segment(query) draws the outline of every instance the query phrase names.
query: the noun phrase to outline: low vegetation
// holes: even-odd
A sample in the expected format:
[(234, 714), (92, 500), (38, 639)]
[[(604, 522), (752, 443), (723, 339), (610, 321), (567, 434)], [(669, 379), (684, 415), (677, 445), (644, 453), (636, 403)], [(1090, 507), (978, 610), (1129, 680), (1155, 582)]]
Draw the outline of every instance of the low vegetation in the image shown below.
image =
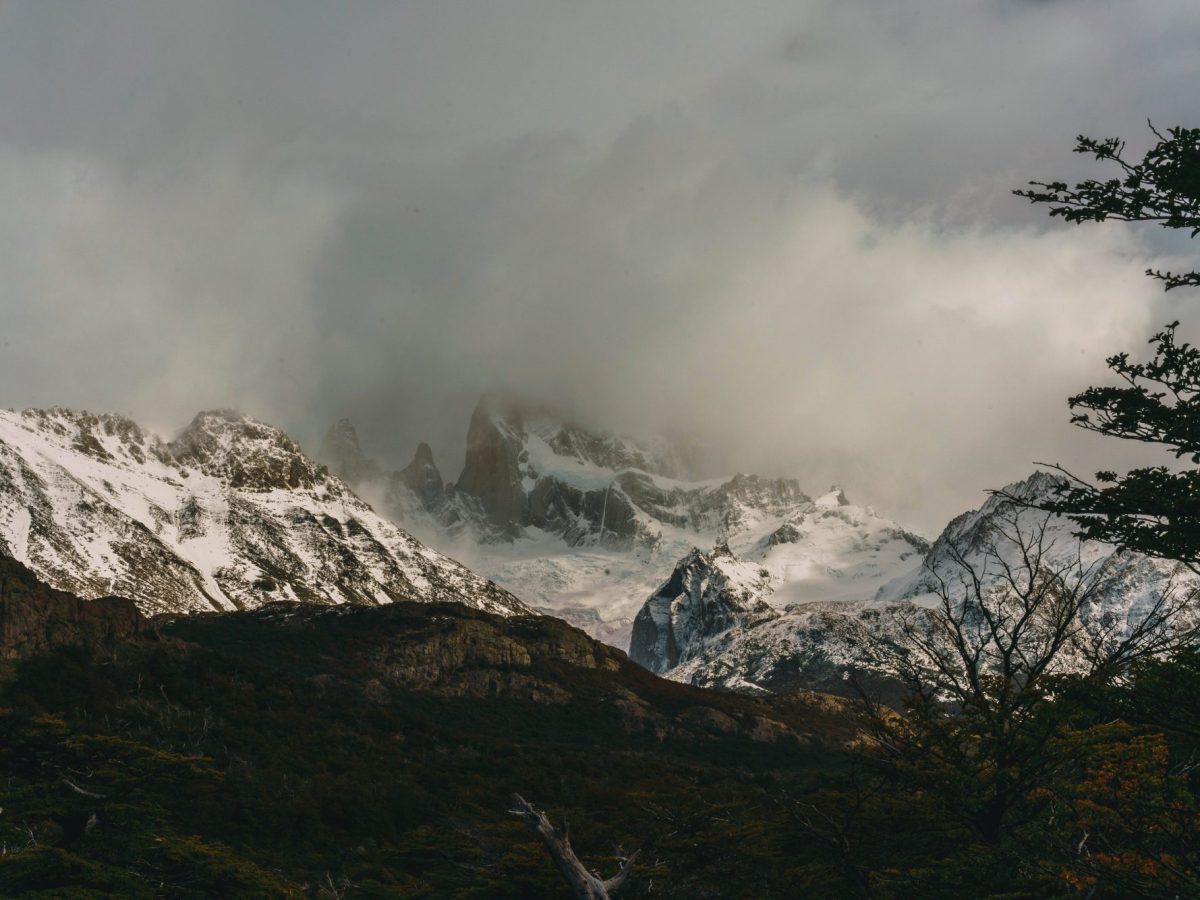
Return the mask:
[(563, 897), (568, 890), (541, 841), (510, 813), (514, 792), (535, 801), (555, 822), (568, 824), (574, 851), (594, 872), (616, 873), (623, 858), (642, 850), (620, 897), (1188, 896), (1198, 892), (1196, 846), (1200, 712), (1200, 653), (1186, 652), (1169, 661), (1143, 661), (1122, 682), (1104, 685), (1064, 677), (1034, 710), (1049, 753), (1066, 763), (1029, 773), (997, 833), (975, 828), (968, 803), (991, 773), (956, 764), (974, 751), (976, 736), (935, 716), (912, 716), (907, 739), (930, 752), (899, 759), (864, 741), (865, 725), (847, 702), (807, 695), (767, 700), (715, 694), (658, 679), (553, 620), (505, 620), (461, 608), (403, 604), (342, 614), (295, 610), (182, 619), (160, 626), (156, 635), (100, 648), (60, 648), (13, 665), (0, 689), (0, 846), (0, 892), (7, 896), (260, 896)]

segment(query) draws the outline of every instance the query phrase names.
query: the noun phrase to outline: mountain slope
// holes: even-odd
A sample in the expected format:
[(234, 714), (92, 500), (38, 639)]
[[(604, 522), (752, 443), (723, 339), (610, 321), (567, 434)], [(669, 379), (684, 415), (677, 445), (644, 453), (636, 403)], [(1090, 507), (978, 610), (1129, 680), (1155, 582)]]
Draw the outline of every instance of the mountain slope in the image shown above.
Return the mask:
[(661, 674), (689, 661), (714, 654), (713, 641), (733, 629), (761, 634), (769, 620), (777, 619), (796, 605), (836, 606), (868, 600), (900, 574), (919, 569), (928, 543), (869, 510), (851, 504), (839, 489), (821, 497), (801, 504), (782, 521), (768, 519), (738, 536), (733, 545), (723, 544), (708, 555), (694, 550), (678, 563), (671, 577), (646, 601), (635, 620), (630, 649), (631, 658)]
[(232, 411), (202, 412), (170, 443), (123, 417), (55, 410), (0, 411), (0, 551), (24, 563), (48, 584), (88, 599), (111, 594), (131, 597), (148, 613), (251, 608), (277, 599), (329, 604), (378, 604), (402, 599), (460, 602), (506, 614), (527, 611), (511, 594), (424, 545), (378, 514), (279, 430)]
[(362, 454), (352, 427), (343, 421), (331, 429), (320, 457), (352, 479), (359, 490), (380, 500), (381, 508), (438, 548), (469, 561), (472, 567), (534, 604), (617, 646), (628, 647), (635, 614), (678, 561), (695, 549), (706, 552), (719, 545), (771, 573), (775, 605), (803, 599), (863, 598), (917, 562), (927, 542), (864, 507), (852, 506), (838, 490), (814, 501), (791, 479), (741, 474), (719, 478), (698, 478), (701, 453), (685, 441), (632, 439), (584, 427), (553, 411), (510, 398), (484, 396), (471, 416), (463, 471), (457, 482), (445, 484), (425, 447), (405, 470), (388, 474)]
[(511, 792), (519, 791), (570, 824), (573, 845), (588, 865), (606, 869), (616, 846), (646, 848), (622, 897), (791, 896), (802, 864), (817, 884), (842, 883), (822, 844), (804, 839), (781, 796), (803, 796), (828, 782), (859, 733), (850, 706), (828, 697), (751, 698), (705, 691), (656, 678), (623, 655), (548, 616), (496, 616), (455, 604), (396, 603), (375, 609), (278, 603), (245, 612), (160, 618), (153, 633), (95, 650), (68, 648), (0, 668), (0, 776), (6, 788), (0, 826), (0, 894), (6, 896), (253, 897), (308, 896), (558, 898), (567, 890), (543, 848), (508, 811)]
[(671, 576), (646, 602), (634, 621), (630, 646), (630, 658), (654, 672), (666, 672), (702, 652), (706, 637), (723, 633), (736, 625), (746, 626), (776, 615), (764, 598), (771, 592), (771, 574), (763, 568), (736, 559), (727, 546), (721, 545), (709, 553), (694, 549), (678, 563)]
[[(899, 604), (927, 605), (937, 600), (931, 592), (939, 574), (952, 586), (962, 572), (958, 554), (981, 576), (985, 584), (999, 584), (1003, 573), (988, 552), (994, 544), (1010, 565), (1019, 566), (1015, 547), (996, 537), (1001, 529), (1031, 534), (1046, 515), (1021, 504), (1053, 492), (1062, 481), (1041, 471), (989, 498), (980, 508), (953, 519), (918, 566), (902, 574), (854, 603), (818, 602), (787, 604), (773, 617), (737, 617), (731, 626), (718, 622), (689, 636), (688, 641), (699, 650), (670, 669), (656, 655), (649, 662), (672, 679), (698, 685), (743, 690), (785, 690), (803, 688), (838, 691), (847, 672), (869, 677), (880, 674), (873, 667), (868, 646), (872, 638), (890, 632)], [(1080, 545), (1067, 519), (1048, 519), (1046, 562), (1057, 563), (1079, 557), (1100, 586), (1095, 601), (1082, 611), (1085, 625), (1124, 633), (1136, 624), (1161, 592), (1168, 589), (1185, 593), (1196, 588), (1198, 579), (1170, 563), (1116, 550), (1110, 546), (1091, 542)], [(653, 597), (646, 605), (648, 616), (654, 603)], [(1002, 495), (1018, 498), (1017, 504)]]

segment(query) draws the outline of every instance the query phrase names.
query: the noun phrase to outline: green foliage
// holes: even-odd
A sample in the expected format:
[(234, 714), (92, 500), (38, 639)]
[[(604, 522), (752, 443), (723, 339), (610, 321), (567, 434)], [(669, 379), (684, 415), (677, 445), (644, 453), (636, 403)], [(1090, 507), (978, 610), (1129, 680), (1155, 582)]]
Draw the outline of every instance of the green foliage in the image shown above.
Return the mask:
[[(1072, 187), (1063, 182), (1030, 182), (1031, 189), (1013, 191), (1031, 202), (1050, 204), (1050, 215), (1073, 223), (1102, 222), (1110, 219), (1129, 222), (1156, 222), (1165, 228), (1188, 230), (1193, 238), (1200, 230), (1200, 129), (1170, 128), (1165, 136), (1150, 126), (1157, 142), (1138, 163), (1125, 157), (1126, 143), (1118, 138), (1095, 139), (1080, 135), (1077, 139), (1076, 153), (1092, 155), (1096, 160), (1115, 163), (1121, 171), (1120, 176), (1104, 180), (1089, 179)], [(1166, 289), (1200, 285), (1200, 273), (1193, 271), (1182, 273), (1161, 272), (1149, 268), (1146, 274), (1163, 281)]]
[[(1138, 162), (1125, 158), (1125, 143), (1116, 137), (1100, 140), (1079, 136), (1075, 151), (1118, 166), (1120, 177), (1080, 182), (1073, 187), (1061, 182), (1031, 182), (1031, 189), (1014, 191), (1017, 195), (1050, 206), (1050, 214), (1074, 223), (1103, 221), (1156, 222), (1165, 228), (1186, 230), (1191, 238), (1200, 233), (1200, 129), (1172, 128), (1165, 135), (1151, 128), (1158, 142)], [(1177, 458), (1200, 464), (1200, 350), (1176, 340), (1177, 321), (1150, 339), (1155, 354), (1148, 362), (1132, 362), (1127, 352), (1112, 356), (1106, 361), (1123, 385), (1092, 387), (1070, 399), (1074, 424), (1096, 433), (1160, 446)], [(1072, 476), (1070, 485), (1045, 508), (1068, 515), (1081, 527), (1080, 536), (1107, 541), (1132, 550), (1197, 566), (1200, 562), (1200, 472), (1159, 466), (1135, 469), (1122, 476), (1110, 471), (1097, 472), (1094, 484)], [(1173, 273), (1148, 269), (1147, 274), (1163, 282), (1165, 289), (1200, 285), (1200, 271)]]
[[(1125, 352), (1109, 358), (1108, 365), (1125, 384), (1090, 388), (1070, 400), (1073, 424), (1095, 433), (1162, 446), (1177, 458), (1200, 464), (1200, 349), (1175, 341), (1176, 322), (1149, 340), (1156, 350), (1148, 362), (1134, 363)], [(1200, 469), (1177, 471), (1162, 466), (1136, 469), (1121, 477), (1112, 472), (1098, 472), (1096, 486), (1076, 479), (1045, 507), (1055, 512), (1068, 514), (1081, 528), (1081, 537), (1112, 542), (1124, 548), (1195, 565), (1200, 562)]]

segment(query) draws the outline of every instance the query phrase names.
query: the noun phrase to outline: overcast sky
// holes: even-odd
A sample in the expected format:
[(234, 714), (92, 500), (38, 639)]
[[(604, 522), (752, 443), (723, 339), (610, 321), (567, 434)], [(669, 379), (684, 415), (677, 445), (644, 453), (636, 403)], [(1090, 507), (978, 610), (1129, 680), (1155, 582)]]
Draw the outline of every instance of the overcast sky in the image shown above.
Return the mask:
[(1179, 316), (1200, 339), (1200, 299), (1162, 294), (1141, 270), (1192, 247), (1117, 225), (1070, 228), (1008, 193), (1030, 179), (1099, 175), (1070, 153), (1076, 133), (1126, 136), (1139, 151), (1147, 144), (1145, 123), (1198, 125), (1200, 6), (1193, 1), (997, 0), (710, 2), (141, 2), (5, 0), (0, 14), (0, 406), (62, 405), (128, 413), (169, 435), (201, 408), (233, 406), (284, 426), (311, 447), (332, 419), (350, 415), (374, 453), (401, 464), (425, 438), (449, 478), (460, 470), (467, 416), (482, 390), (523, 391), (624, 431), (685, 427), (709, 442), (725, 468), (796, 476), (813, 492), (837, 480), (857, 500), (929, 532), (1044, 459), (1086, 471), (1131, 459), (1119, 445), (1072, 430), (1064, 398), (1103, 377), (1108, 353), (1139, 349), (1157, 326)]

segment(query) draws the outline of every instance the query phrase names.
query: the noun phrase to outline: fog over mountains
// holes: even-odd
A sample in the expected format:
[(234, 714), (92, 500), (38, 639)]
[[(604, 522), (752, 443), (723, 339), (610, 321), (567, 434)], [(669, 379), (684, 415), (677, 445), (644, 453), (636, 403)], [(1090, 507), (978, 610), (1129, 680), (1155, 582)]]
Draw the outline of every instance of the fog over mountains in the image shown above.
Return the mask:
[(1064, 151), (1076, 133), (1121, 134), (1138, 144), (1146, 116), (1165, 126), (1190, 116), (1200, 20), (1193, 4), (1163, 0), (1149, 17), (1133, 4), (936, 2), (918, 9), (826, 0), (758, 4), (752, 16), (718, 2), (583, 12), (530, 3), (383, 5), (348, 12), (306, 6), (283, 17), (239, 3), (191, 9), (117, 1), (66, 12), (42, 3), (7, 3), (0, 10), (0, 233), (4, 234), (0, 406), (115, 410), (168, 435), (201, 409), (244, 408), (315, 448), (329, 422), (349, 416), (372, 456), (398, 469), (422, 440), (457, 470), (468, 418), (481, 392), (501, 388), (544, 398), (576, 417), (640, 434), (664, 426), (701, 433), (723, 472), (743, 470), (800, 478), (811, 492), (839, 482), (910, 525), (933, 533), (981, 490), (1023, 477), (1033, 459), (1058, 460), (1082, 471), (1124, 463), (1068, 426), (1064, 397), (1103, 377), (1103, 357), (1140, 342), (1159, 324), (1194, 312), (1138, 275), (1179, 249), (1152, 232), (1055, 229), (1008, 194), (1030, 178), (1072, 178), (1080, 162)]
[[(703, 451), (687, 441), (627, 437), (585, 427), (549, 407), (508, 395), (488, 394), (479, 401), (467, 425), (466, 454), (457, 478), (445, 478), (428, 444), (419, 444), (409, 465), (391, 471), (365, 453), (349, 419), (331, 425), (314, 459), (283, 431), (235, 411), (205, 411), (169, 441), (128, 419), (59, 409), (0, 412), (0, 554), (24, 564), (51, 587), (84, 597), (127, 596), (147, 615), (252, 609), (282, 599), (324, 605), (378, 605), (400, 600), (451, 601), (503, 615), (546, 613), (566, 620), (661, 675), (706, 686), (754, 692), (813, 687), (838, 691), (847, 672), (872, 672), (870, 637), (886, 636), (908, 607), (933, 603), (938, 585), (961, 578), (966, 564), (988, 571), (987, 547), (1015, 509), (1027, 530), (1044, 515), (997, 497), (953, 520), (931, 540), (852, 500), (840, 486), (811, 496), (797, 480), (742, 473), (702, 479)], [(1075, 540), (1068, 520), (1051, 521), (1052, 561), (1081, 554), (1099, 584), (1084, 624), (1120, 633), (1168, 589), (1185, 589), (1195, 579), (1169, 564)], [(1033, 503), (1052, 494), (1062, 480), (1038, 473), (1006, 490)]]
[(679, 559), (697, 548), (731, 547), (753, 559), (781, 595), (814, 600), (866, 595), (901, 568), (915, 566), (927, 545), (923, 539), (861, 507), (854, 507), (838, 489), (814, 501), (795, 480), (740, 473), (704, 479), (695, 476), (704, 463), (702, 451), (689, 443), (622, 437), (586, 428), (552, 410), (498, 394), (481, 399), (469, 421), (463, 469), (455, 482), (445, 482), (425, 443), (407, 467), (390, 473), (364, 455), (352, 424), (344, 419), (331, 427), (318, 455), (397, 521), (522, 597), (623, 648), (627, 646), (633, 617)]
[(659, 0), (649, 3), (446, 0), (340, 3), (222, 0), (2, 0), (0, 17), (0, 896), (558, 898), (742, 897), (1200, 897), (1200, 385), (1200, 161), (1200, 2), (1067, 0)]

